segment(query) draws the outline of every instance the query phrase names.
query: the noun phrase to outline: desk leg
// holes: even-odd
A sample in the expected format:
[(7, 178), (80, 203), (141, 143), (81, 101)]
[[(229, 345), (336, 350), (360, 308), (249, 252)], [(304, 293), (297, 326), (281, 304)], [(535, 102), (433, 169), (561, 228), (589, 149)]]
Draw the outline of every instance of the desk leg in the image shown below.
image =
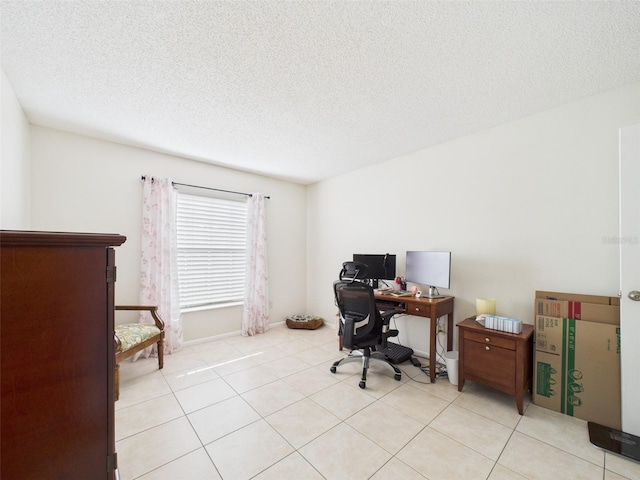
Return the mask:
[(437, 327), (438, 323), (437, 312), (432, 311), (432, 315), (430, 319), (430, 349), (429, 353), (430, 357), (429, 362), (429, 374), (431, 383), (435, 383), (435, 375), (437, 359), (437, 345), (436, 341), (437, 337)]
[[(430, 363), (429, 371), (431, 384), (435, 382), (436, 374), (437, 352), (438, 322), (438, 311), (432, 312), (432, 316), (430, 320)], [(453, 321), (454, 317), (453, 312), (453, 305), (451, 306), (451, 312), (447, 314), (447, 351), (453, 350)]]

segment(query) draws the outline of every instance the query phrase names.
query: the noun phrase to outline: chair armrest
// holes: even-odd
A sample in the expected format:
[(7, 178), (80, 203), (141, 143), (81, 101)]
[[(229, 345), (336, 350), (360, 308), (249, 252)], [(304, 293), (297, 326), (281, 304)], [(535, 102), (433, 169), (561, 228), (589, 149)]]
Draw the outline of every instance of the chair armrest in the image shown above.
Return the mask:
[(116, 305), (114, 310), (133, 311), (150, 311), (151, 315), (154, 320), (156, 326), (162, 331), (164, 331), (164, 322), (158, 314), (157, 312), (158, 306), (147, 306), (125, 305)]
[(114, 338), (115, 350), (114, 350), (116, 354), (121, 352), (122, 345), (121, 341), (114, 331)]
[(344, 346), (350, 349), (353, 349), (354, 325), (354, 318), (343, 318), (341, 315), (340, 319), (341, 323), (344, 319), (344, 323), (342, 331), (343, 343)]
[(394, 309), (390, 310), (386, 310), (380, 313), (381, 316), (385, 325), (389, 324), (391, 318), (396, 315), (402, 313), (404, 313), (404, 310)]
[(385, 348), (387, 345), (387, 339), (390, 338), (396, 337), (399, 335), (399, 331), (397, 329), (393, 329), (391, 330), (387, 330), (389, 331), (383, 333), (382, 338), (382, 344)]

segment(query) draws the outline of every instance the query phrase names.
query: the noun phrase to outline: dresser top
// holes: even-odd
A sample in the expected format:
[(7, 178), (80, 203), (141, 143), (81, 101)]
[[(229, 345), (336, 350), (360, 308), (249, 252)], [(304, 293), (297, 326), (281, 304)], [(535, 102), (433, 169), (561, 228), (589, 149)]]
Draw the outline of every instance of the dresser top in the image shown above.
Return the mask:
[(0, 230), (0, 246), (83, 246), (90, 247), (103, 246), (105, 247), (122, 245), (126, 240), (125, 236), (114, 234), (89, 233), (53, 232), (35, 231)]

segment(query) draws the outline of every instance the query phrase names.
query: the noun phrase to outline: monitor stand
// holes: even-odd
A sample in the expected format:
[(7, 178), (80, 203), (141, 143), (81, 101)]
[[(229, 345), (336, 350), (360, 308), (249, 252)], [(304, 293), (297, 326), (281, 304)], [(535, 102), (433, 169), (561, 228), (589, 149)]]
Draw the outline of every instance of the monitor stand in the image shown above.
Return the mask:
[(588, 422), (588, 428), (590, 441), (593, 445), (621, 456), (640, 462), (640, 437), (604, 426), (593, 422)]
[(429, 287), (428, 291), (426, 295), (422, 294), (424, 298), (433, 299), (440, 298), (444, 298), (444, 295), (440, 295), (436, 287), (430, 286)]

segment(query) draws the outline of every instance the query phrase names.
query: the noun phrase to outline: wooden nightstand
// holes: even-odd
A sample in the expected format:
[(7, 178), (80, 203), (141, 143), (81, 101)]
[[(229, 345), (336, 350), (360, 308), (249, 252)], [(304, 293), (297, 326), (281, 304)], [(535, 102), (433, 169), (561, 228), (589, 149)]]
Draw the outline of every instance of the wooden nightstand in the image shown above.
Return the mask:
[(523, 415), (523, 401), (525, 392), (531, 389), (532, 375), (533, 331), (533, 325), (523, 324), (523, 330), (521, 334), (514, 334), (486, 328), (475, 321), (475, 317), (470, 317), (459, 323), (459, 355), (458, 390), (462, 391), (465, 380), (478, 382), (506, 393), (515, 397), (518, 412)]

